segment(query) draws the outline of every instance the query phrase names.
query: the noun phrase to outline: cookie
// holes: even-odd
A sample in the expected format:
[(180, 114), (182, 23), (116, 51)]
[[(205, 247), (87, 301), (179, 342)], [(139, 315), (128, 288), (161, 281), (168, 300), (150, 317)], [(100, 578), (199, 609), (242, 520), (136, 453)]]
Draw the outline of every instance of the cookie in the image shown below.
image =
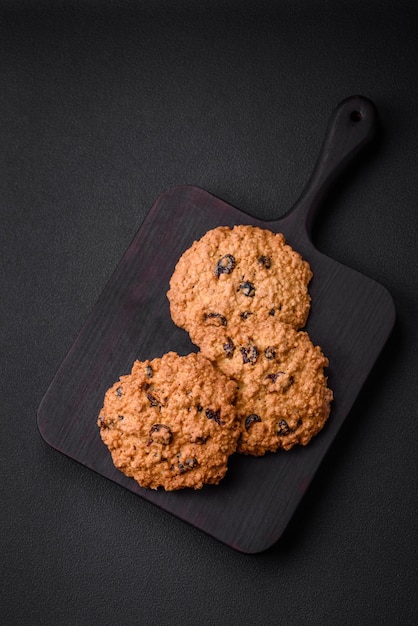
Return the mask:
[(305, 325), (310, 310), (310, 299), (308, 287), (312, 274), (309, 264), (286, 243), (283, 234), (248, 225), (240, 225), (232, 228), (222, 226), (209, 231), (184, 252), (174, 270), (167, 295), (170, 303), (170, 312), (174, 323), (188, 331), (193, 342), (198, 346), (207, 333), (211, 333), (213, 328), (237, 328), (250, 317), (259, 321), (271, 317), (299, 329)]
[(328, 365), (328, 360), (318, 346), (314, 346), (306, 332), (295, 330), (291, 327), (271, 318), (257, 324), (249, 317), (245, 326), (241, 325), (239, 330), (218, 328), (202, 342), (201, 350), (204, 355), (214, 361), (223, 373), (237, 381), (239, 388), (236, 404), (241, 431), (237, 452), (258, 456), (280, 448), (289, 450), (296, 444), (306, 445), (323, 427), (330, 413), (330, 405), (333, 395), (328, 386), (324, 370)]
[(238, 385), (219, 371), (200, 353), (181, 356), (172, 351), (160, 358), (135, 362), (130, 374), (122, 377), (106, 392), (103, 406), (98, 418), (101, 438), (108, 448), (115, 466), (125, 474), (137, 481), (140, 486), (154, 489), (161, 487), (168, 491), (189, 487), (199, 489), (206, 483), (217, 484), (226, 474), (228, 458), (236, 449), (239, 432), (234, 402)]

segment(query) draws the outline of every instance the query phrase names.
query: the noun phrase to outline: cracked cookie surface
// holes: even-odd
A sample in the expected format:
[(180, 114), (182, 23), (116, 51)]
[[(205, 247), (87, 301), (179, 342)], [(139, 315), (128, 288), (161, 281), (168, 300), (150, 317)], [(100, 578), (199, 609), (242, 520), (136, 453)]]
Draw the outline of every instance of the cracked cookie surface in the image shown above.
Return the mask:
[(209, 231), (184, 252), (177, 264), (170, 281), (170, 288), (167, 294), (172, 318), (177, 325), (188, 331), (193, 342), (200, 347), (202, 340), (216, 328), (238, 328), (250, 317), (259, 322), (271, 317), (298, 329), (305, 325), (310, 310), (310, 299), (308, 287), (312, 274), (309, 264), (294, 250), (286, 242), (283, 234), (248, 225), (239, 225), (232, 228), (222, 226)]
[(287, 450), (298, 444), (306, 445), (323, 427), (329, 415), (333, 395), (327, 384), (327, 378), (323, 370), (328, 366), (328, 361), (319, 347), (314, 345), (306, 332), (295, 330), (288, 325), (269, 318), (255, 325), (253, 318), (249, 318), (236, 330), (219, 327), (202, 341), (201, 350), (203, 354), (217, 364), (220, 370), (229, 377), (237, 381), (239, 387), (236, 405), (241, 432), (237, 452), (258, 456), (281, 448)]
[(219, 371), (201, 353), (182, 356), (170, 351), (160, 358), (135, 362), (130, 374), (122, 377), (106, 392), (103, 406), (98, 418), (101, 438), (108, 448), (115, 466), (126, 475), (136, 480), (140, 486), (154, 489), (161, 487), (168, 491), (189, 487), (199, 489), (205, 484), (217, 484), (226, 474), (228, 458), (236, 449), (239, 430), (234, 403), (238, 385)]

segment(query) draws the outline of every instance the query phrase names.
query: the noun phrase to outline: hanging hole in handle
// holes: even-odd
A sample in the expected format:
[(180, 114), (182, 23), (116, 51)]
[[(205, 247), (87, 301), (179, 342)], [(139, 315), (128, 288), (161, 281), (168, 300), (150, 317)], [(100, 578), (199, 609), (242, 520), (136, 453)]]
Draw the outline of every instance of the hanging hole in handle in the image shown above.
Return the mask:
[(356, 123), (360, 122), (363, 118), (363, 116), (361, 112), (357, 110), (353, 110), (350, 115), (351, 122), (352, 121)]

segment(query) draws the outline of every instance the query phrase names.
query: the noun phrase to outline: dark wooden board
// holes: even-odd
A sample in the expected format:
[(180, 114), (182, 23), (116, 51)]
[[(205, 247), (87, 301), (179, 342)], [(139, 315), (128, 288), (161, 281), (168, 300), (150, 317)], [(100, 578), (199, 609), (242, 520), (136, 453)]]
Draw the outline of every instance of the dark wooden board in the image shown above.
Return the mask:
[[(279, 539), (348, 413), (390, 333), (395, 317), (393, 301), (386, 289), (374, 281), (324, 255), (315, 248), (310, 239), (310, 229), (317, 210), (327, 190), (344, 168), (370, 140), (376, 131), (376, 114), (373, 103), (356, 95), (344, 101), (333, 111), (320, 155), (312, 176), (299, 201), (284, 217), (275, 221), (262, 221), (242, 212), (203, 190), (192, 186), (174, 187), (159, 196), (102, 293), (48, 389), (38, 410), (38, 427), (43, 438), (54, 448), (240, 551), (251, 553), (265, 550)], [(308, 260), (314, 273), (310, 288), (312, 303), (307, 329), (313, 341), (321, 346), (330, 360), (329, 383), (335, 395), (330, 418), (323, 431), (307, 446), (258, 458), (236, 455), (231, 456), (227, 476), (219, 486), (206, 486), (200, 491), (185, 490), (171, 493), (143, 489), (114, 468), (109, 453), (101, 441), (96, 422), (105, 391), (122, 375), (129, 372), (134, 360), (157, 357), (170, 350), (183, 354), (197, 350), (184, 331), (176, 327), (171, 320), (166, 292), (175, 265), (184, 250), (211, 228), (236, 224), (253, 224), (283, 233), (290, 244)]]

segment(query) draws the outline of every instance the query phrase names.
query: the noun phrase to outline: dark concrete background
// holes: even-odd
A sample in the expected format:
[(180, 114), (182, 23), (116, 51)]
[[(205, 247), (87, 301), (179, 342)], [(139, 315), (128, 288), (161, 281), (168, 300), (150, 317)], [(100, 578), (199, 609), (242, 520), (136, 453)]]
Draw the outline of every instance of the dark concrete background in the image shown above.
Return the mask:
[[(418, 427), (416, 396), (417, 346), (417, 254), (418, 12), (415, 2), (363, 1), (208, 1), (0, 1), (0, 342), (0, 462), (1, 466), (0, 569), (2, 620), (3, 624), (159, 624), (388, 624), (416, 624)], [(198, 185), (247, 212), (269, 220), (284, 213), (297, 198), (313, 167), (331, 110), (344, 97), (359, 93), (373, 99), (379, 111), (382, 131), (374, 147), (341, 182), (323, 207), (313, 238), (319, 250), (383, 284), (392, 293), (398, 311), (395, 329), (338, 437), (281, 541), (267, 552), (251, 556), (240, 554), (52, 450), (41, 438), (36, 427), (36, 410), (53, 376), (105, 284), (157, 196), (171, 185)]]

